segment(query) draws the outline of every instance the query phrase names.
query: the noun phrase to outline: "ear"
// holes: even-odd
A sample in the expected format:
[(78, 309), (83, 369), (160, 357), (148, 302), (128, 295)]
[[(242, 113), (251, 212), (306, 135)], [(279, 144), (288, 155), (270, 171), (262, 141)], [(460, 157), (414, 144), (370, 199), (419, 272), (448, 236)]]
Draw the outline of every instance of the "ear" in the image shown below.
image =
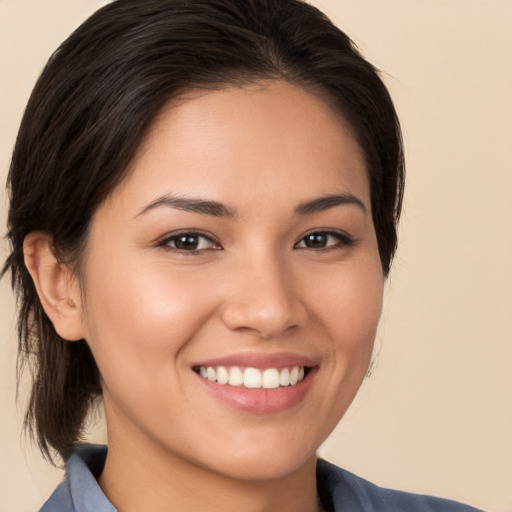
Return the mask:
[(39, 298), (44, 309), (53, 324), (56, 331), (63, 339), (74, 341), (84, 338), (84, 334), (80, 290), (75, 278), (67, 265), (59, 263), (53, 249), (53, 239), (50, 234), (42, 231), (34, 231), (25, 236), (23, 248), (25, 264), (34, 282)]

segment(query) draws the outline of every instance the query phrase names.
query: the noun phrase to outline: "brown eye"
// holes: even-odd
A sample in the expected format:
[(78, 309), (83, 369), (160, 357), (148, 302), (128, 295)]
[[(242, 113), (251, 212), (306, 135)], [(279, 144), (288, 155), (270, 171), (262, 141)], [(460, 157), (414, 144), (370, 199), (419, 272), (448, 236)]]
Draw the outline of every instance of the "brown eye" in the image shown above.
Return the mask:
[(348, 235), (336, 232), (318, 231), (316, 232), (312, 232), (304, 236), (295, 246), (297, 248), (318, 249), (318, 250), (349, 246), (355, 242)]
[(327, 246), (329, 235), (322, 233), (314, 233), (304, 237), (304, 245), (309, 248), (323, 248)]
[(159, 243), (159, 246), (173, 250), (188, 252), (194, 252), (211, 249), (220, 249), (219, 245), (206, 235), (200, 233), (190, 232), (183, 232), (167, 237)]
[(179, 236), (174, 239), (174, 245), (177, 249), (184, 250), (197, 250), (200, 243), (200, 237), (197, 235), (193, 235), (188, 234)]

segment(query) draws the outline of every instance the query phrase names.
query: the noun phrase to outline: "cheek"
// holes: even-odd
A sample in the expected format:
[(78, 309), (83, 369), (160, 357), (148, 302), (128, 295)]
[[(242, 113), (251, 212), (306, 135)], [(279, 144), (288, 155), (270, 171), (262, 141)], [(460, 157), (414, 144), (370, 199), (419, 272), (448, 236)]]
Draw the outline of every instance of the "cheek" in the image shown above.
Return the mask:
[(316, 301), (319, 305), (318, 315), (322, 318), (334, 338), (342, 337), (341, 342), (350, 345), (359, 345), (376, 331), (382, 308), (383, 286), (383, 278), (380, 263), (366, 262), (357, 262), (346, 266), (340, 265), (339, 271), (334, 274), (324, 274), (317, 272), (315, 276), (316, 287), (318, 291)]
[(190, 274), (173, 272), (159, 266), (146, 266), (132, 272), (125, 268), (110, 272), (97, 272), (92, 266), (89, 275), (94, 276), (87, 284), (87, 302), (86, 321), (87, 339), (105, 381), (124, 379), (129, 373), (131, 380), (146, 381), (148, 374), (158, 379), (159, 373), (164, 381), (170, 359), (179, 364), (179, 354), (215, 308), (215, 298), (212, 293), (205, 294), (201, 282), (191, 279)]
[(383, 278), (379, 259), (371, 259), (340, 263), (335, 272), (331, 269), (324, 272), (318, 270), (314, 273), (315, 279), (309, 282), (309, 288), (316, 291), (310, 295), (311, 312), (314, 318), (314, 328), (312, 334), (322, 333), (319, 341), (324, 355), (318, 376), (321, 383), (321, 398), (316, 397), (317, 415), (321, 423), (316, 440), (320, 444), (330, 434), (347, 410), (356, 395), (367, 372), (370, 362), (382, 307)]
[(350, 381), (356, 390), (366, 372), (371, 356), (377, 329), (382, 310), (383, 278), (379, 258), (340, 266), (335, 276), (316, 272), (317, 290), (324, 292), (317, 293), (312, 303), (316, 303), (315, 315), (323, 325), (330, 354), (330, 369), (337, 377), (337, 386), (341, 385), (340, 380), (347, 386)]

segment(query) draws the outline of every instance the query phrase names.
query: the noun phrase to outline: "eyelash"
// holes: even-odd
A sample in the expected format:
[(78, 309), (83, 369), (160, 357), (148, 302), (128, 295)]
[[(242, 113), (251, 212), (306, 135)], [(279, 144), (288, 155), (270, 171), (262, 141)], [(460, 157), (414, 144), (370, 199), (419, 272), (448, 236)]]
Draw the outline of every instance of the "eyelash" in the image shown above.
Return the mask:
[[(344, 247), (348, 247), (353, 246), (356, 242), (354, 238), (345, 233), (336, 231), (328, 230), (316, 230), (305, 234), (301, 238), (294, 246), (294, 248), (307, 249), (315, 251), (326, 251), (338, 249)], [(333, 238), (337, 240), (337, 242), (333, 244), (318, 248), (308, 247), (306, 246), (302, 247), (298, 247), (298, 244), (305, 241), (309, 237), (313, 236), (320, 236), (329, 238)]]
[[(158, 243), (158, 247), (188, 255), (198, 254), (204, 251), (217, 250), (222, 250), (220, 243), (211, 236), (197, 231), (191, 230), (178, 232), (166, 237)], [(304, 250), (311, 250), (316, 252), (333, 250), (354, 245), (356, 241), (352, 237), (345, 233), (330, 230), (317, 230), (304, 234), (299, 241), (294, 244), (294, 248)], [(201, 240), (205, 240), (210, 244), (214, 247), (207, 247), (191, 249), (190, 250), (170, 245), (174, 243), (181, 238), (192, 238), (200, 240), (197, 245), (201, 246)], [(307, 238), (312, 236), (332, 238), (337, 239), (336, 243), (330, 244), (323, 247), (309, 247), (305, 245), (300, 248), (299, 244), (304, 243)]]
[[(174, 251), (188, 255), (192, 255), (200, 253), (206, 250), (220, 250), (221, 246), (211, 235), (207, 235), (201, 232), (191, 230), (189, 231), (182, 231), (166, 237), (158, 243), (158, 247), (161, 247), (167, 250)], [(179, 238), (196, 238), (200, 240), (206, 240), (215, 247), (199, 248), (189, 250), (172, 246), (169, 244), (175, 243)]]

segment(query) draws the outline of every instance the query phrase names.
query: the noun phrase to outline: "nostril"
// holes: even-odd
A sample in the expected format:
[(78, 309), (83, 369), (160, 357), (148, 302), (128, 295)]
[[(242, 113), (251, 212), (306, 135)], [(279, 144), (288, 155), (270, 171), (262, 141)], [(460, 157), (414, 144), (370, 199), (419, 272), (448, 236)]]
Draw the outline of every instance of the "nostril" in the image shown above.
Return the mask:
[(281, 335), (290, 329), (299, 325), (300, 316), (304, 316), (297, 310), (301, 307), (294, 305), (291, 300), (284, 304), (269, 300), (267, 301), (257, 301), (244, 303), (240, 302), (232, 302), (224, 306), (221, 313), (221, 317), (225, 325), (230, 329), (256, 336), (262, 339), (267, 340), (274, 338)]

